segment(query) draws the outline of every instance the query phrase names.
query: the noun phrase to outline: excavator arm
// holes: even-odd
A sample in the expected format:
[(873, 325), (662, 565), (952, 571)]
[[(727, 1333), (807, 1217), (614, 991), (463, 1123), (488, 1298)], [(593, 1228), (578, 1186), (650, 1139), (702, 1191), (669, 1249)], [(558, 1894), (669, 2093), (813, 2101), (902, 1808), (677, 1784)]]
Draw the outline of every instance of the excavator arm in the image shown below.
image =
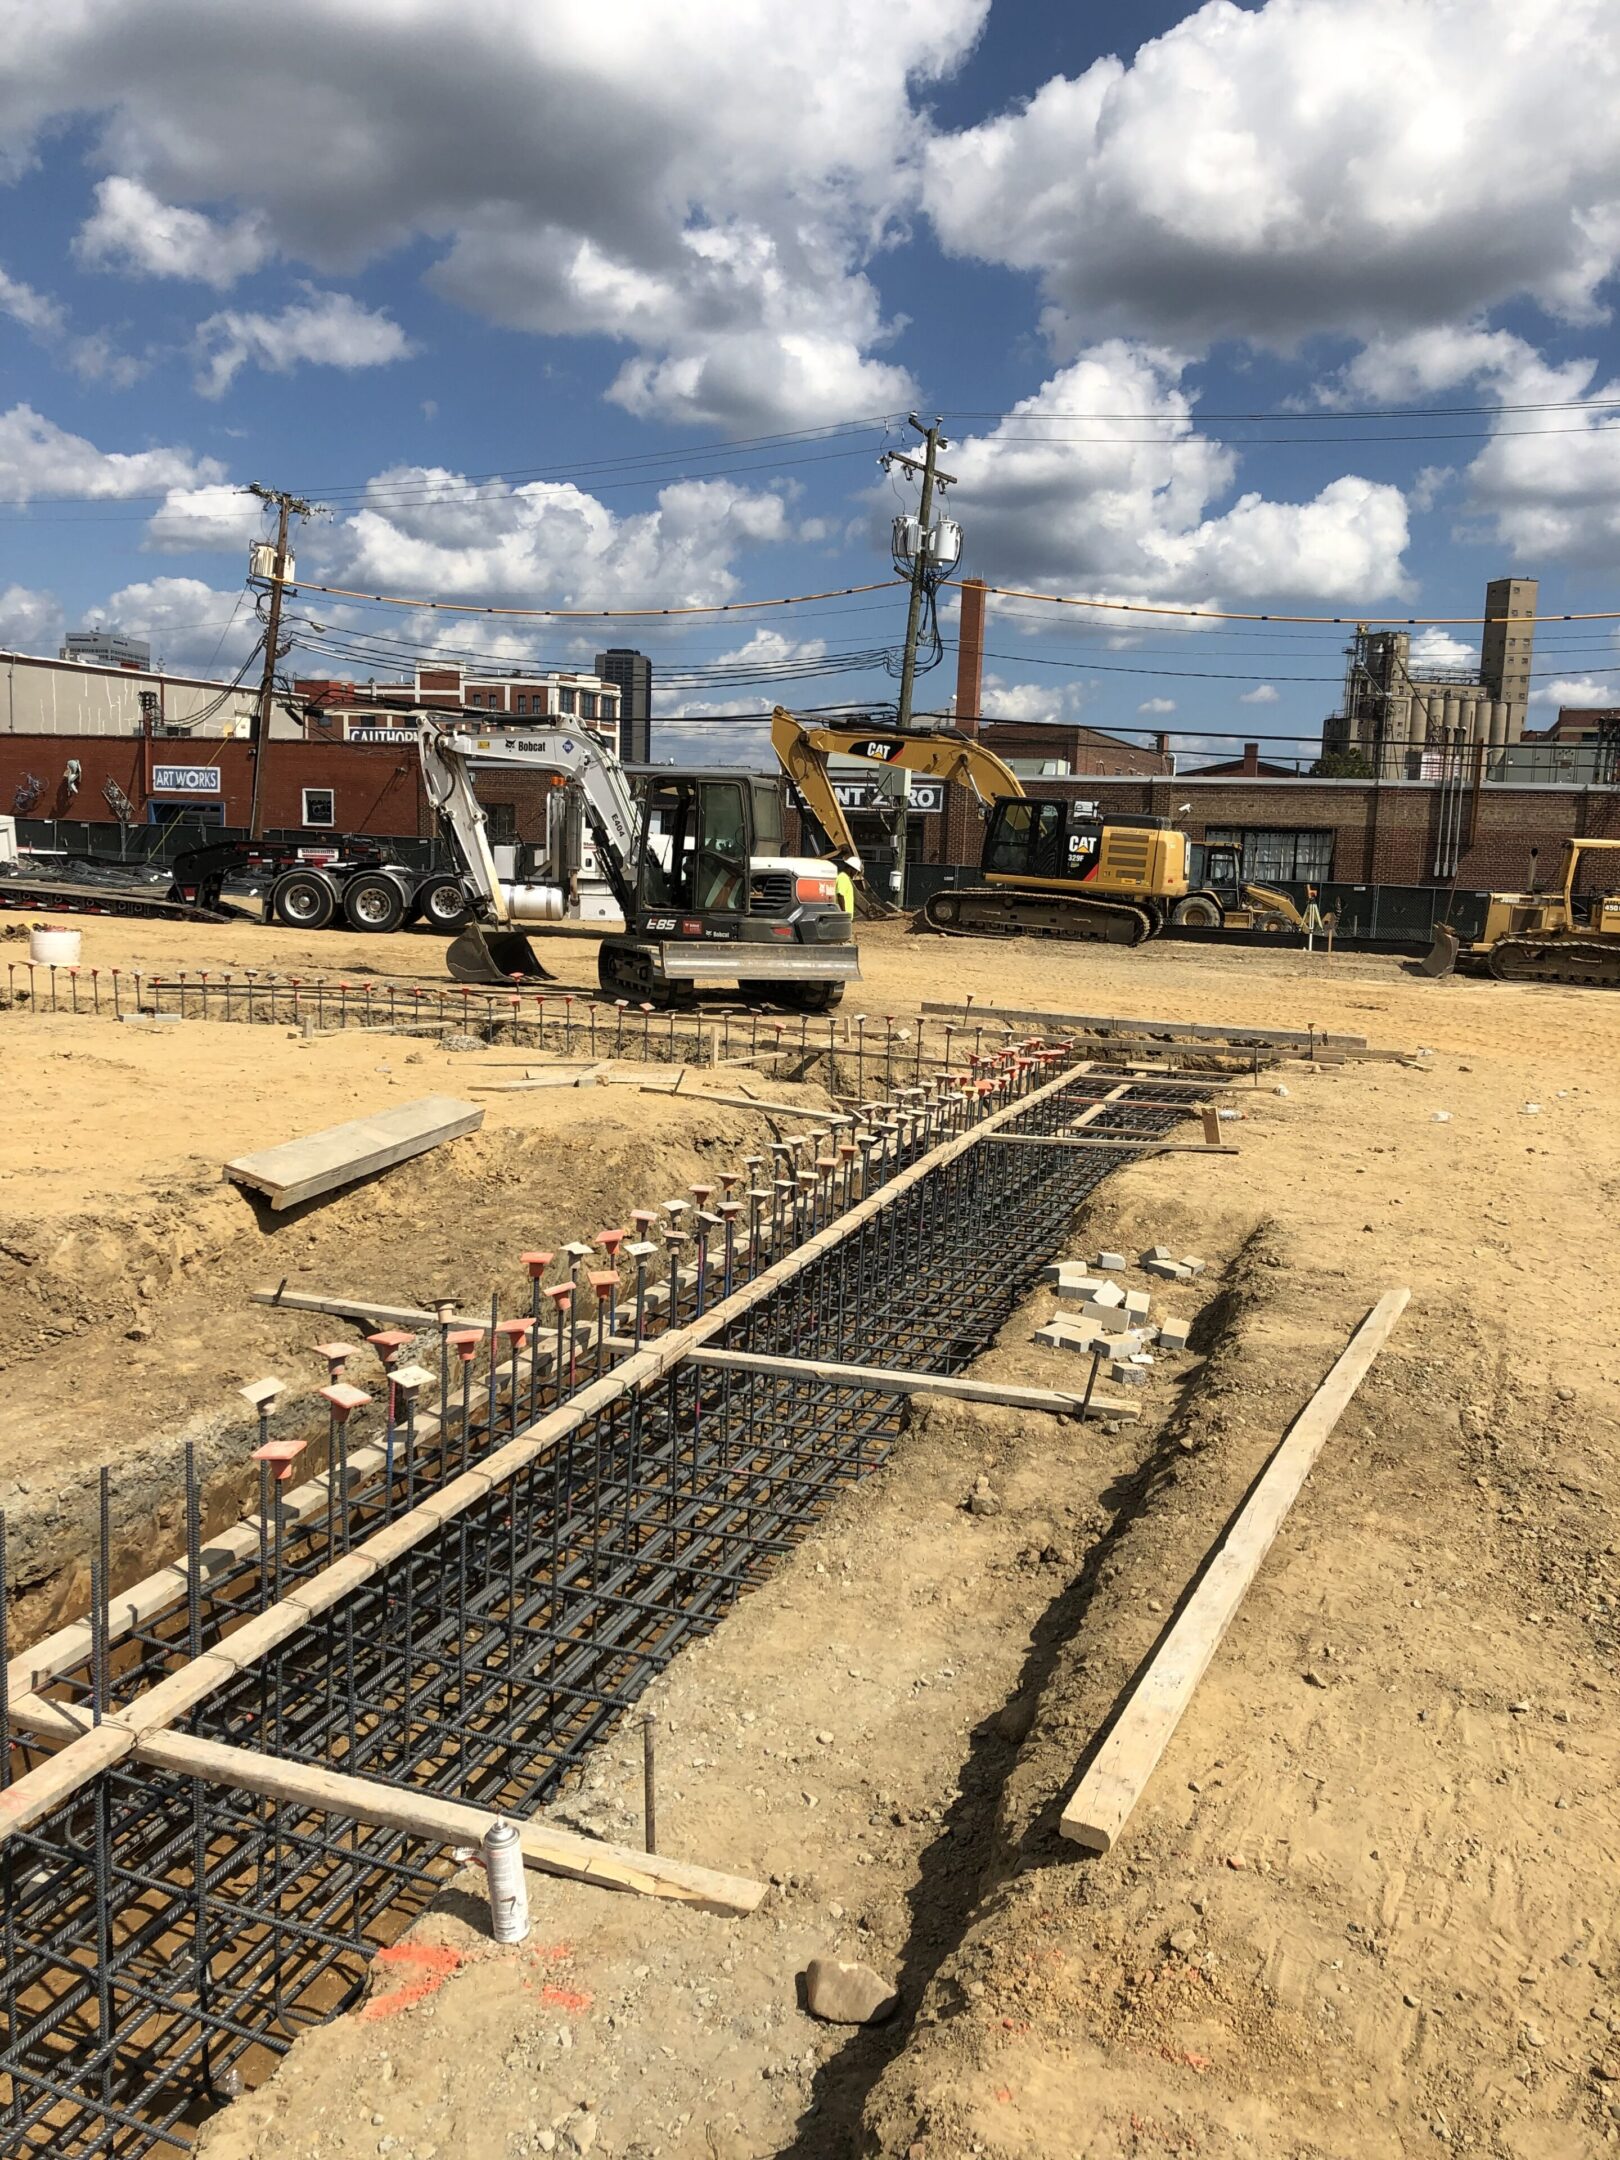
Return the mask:
[(969, 787), (985, 807), (1004, 797), (1022, 797), (1024, 792), (1016, 775), (997, 755), (975, 739), (948, 727), (930, 731), (876, 725), (863, 727), (809, 726), (779, 706), (772, 717), (772, 742), (782, 768), (828, 836), (837, 862), (859, 881), (865, 879), (861, 858), (846, 816), (829, 776), (828, 760), (836, 755), (899, 767), (914, 773)]
[[(474, 906), (474, 921), (450, 946), (446, 961), (457, 980), (506, 981), (516, 976), (550, 980), (515, 919), (488, 840), (486, 815), (472, 784), (471, 769), (479, 763), (545, 772), (579, 789), (608, 881), (627, 921), (634, 918), (638, 814), (627, 778), (612, 751), (583, 729), (551, 727), (510, 734), (475, 734), (463, 720), (447, 721), (424, 712), (420, 716), (418, 753), (427, 799), (462, 865)], [(567, 896), (558, 891), (556, 912), (561, 915)]]

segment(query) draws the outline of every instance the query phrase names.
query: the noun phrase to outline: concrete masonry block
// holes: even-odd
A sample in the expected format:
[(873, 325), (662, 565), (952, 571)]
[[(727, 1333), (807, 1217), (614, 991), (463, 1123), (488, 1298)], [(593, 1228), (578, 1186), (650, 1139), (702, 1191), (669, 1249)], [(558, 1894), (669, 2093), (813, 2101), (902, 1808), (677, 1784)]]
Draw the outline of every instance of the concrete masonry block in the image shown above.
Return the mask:
[(1161, 1348), (1172, 1353), (1185, 1350), (1189, 1342), (1191, 1322), (1183, 1319), (1163, 1318), (1160, 1322), (1158, 1340)]
[(1133, 1387), (1146, 1387), (1151, 1376), (1146, 1368), (1127, 1361), (1114, 1363), (1109, 1370), (1109, 1379), (1116, 1384)]
[(1094, 1277), (1081, 1277), (1077, 1279), (1060, 1278), (1052, 1287), (1055, 1294), (1060, 1300), (1084, 1304), (1093, 1301), (1102, 1284)]
[(1153, 1261), (1166, 1261), (1174, 1257), (1169, 1248), (1159, 1245), (1148, 1249), (1141, 1257), (1144, 1266)]
[(1147, 1291), (1133, 1290), (1126, 1293), (1122, 1309), (1128, 1317), (1129, 1324), (1134, 1325), (1138, 1322), (1145, 1322), (1151, 1309), (1151, 1301)]
[(1181, 1266), (1189, 1276), (1197, 1276), (1206, 1270), (1206, 1262), (1201, 1258), (1190, 1256), (1183, 1256)]
[(1117, 1252), (1105, 1251), (1098, 1255), (1096, 1266), (1105, 1273), (1122, 1271), (1129, 1264), (1126, 1255)]
[(1111, 1280), (1104, 1279), (1098, 1286), (1094, 1294), (1093, 1302), (1105, 1308), (1119, 1306), (1124, 1303), (1126, 1294), (1122, 1287)]

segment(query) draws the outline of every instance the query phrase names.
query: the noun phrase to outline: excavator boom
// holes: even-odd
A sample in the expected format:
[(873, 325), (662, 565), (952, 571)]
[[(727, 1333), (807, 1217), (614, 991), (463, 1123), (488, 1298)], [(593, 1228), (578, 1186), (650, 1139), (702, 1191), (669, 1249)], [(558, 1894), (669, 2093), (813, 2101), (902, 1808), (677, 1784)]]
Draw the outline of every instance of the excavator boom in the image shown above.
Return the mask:
[(772, 717), (772, 742), (781, 766), (828, 837), (836, 861), (858, 881), (864, 883), (864, 867), (855, 838), (828, 773), (828, 760), (836, 755), (899, 767), (916, 774), (968, 786), (986, 808), (1001, 797), (1022, 797), (1024, 791), (1016, 775), (995, 753), (976, 740), (950, 727), (931, 731), (885, 726), (881, 723), (858, 727), (810, 726), (779, 706)]

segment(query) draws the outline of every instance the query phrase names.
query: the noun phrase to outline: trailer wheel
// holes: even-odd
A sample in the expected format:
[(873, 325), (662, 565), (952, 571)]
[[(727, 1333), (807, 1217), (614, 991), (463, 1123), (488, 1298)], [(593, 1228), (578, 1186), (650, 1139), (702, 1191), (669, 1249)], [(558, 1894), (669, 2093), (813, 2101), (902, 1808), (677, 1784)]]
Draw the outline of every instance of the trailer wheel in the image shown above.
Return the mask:
[(332, 881), (318, 870), (296, 869), (283, 873), (272, 886), (269, 898), (269, 913), (286, 927), (304, 930), (321, 930), (332, 923), (338, 908), (338, 896)]
[(416, 910), (432, 929), (447, 932), (460, 931), (470, 919), (470, 911), (463, 888), (455, 878), (443, 876), (430, 880), (420, 888), (416, 897)]
[(362, 872), (350, 878), (343, 887), (343, 912), (349, 927), (358, 932), (389, 934), (399, 929), (405, 917), (406, 897), (397, 880), (383, 872)]

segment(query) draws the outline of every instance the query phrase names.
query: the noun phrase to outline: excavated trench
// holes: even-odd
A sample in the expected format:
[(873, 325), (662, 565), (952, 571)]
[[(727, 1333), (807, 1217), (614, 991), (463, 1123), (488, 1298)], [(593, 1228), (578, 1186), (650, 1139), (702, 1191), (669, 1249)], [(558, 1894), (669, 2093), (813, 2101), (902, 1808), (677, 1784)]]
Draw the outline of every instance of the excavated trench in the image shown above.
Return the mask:
[[(711, 1629), (846, 1486), (883, 1462), (904, 1419), (903, 1399), (815, 1374), (720, 1370), (682, 1360), (660, 1375), (604, 1385), (561, 1437), (199, 1701), (186, 1727), (204, 1738), (518, 1815), (541, 1807), (688, 1640)], [(0, 1847), (0, 2155), (139, 2155), (186, 2147), (189, 2130), (317, 2023), (355, 1999), (375, 1951), (406, 1927), (447, 1871), (439, 1846), (125, 1758), (6, 1836)], [(711, 1312), (709, 1348), (953, 1375), (991, 1345), (1092, 1189), (1133, 1151), (1010, 1144), (967, 1132), (984, 1099), (930, 1117), (879, 1171), (889, 1182), (801, 1253)], [(53, 1701), (111, 1715), (195, 1659), (506, 1441), (556, 1412), (569, 1390), (517, 1381), (492, 1389), (482, 1426), (447, 1423), (404, 1461), (271, 1538), (268, 1530), (182, 1596), (51, 1683)], [(1019, 1066), (1002, 1133), (1057, 1136), (1089, 1105), (1088, 1132), (1150, 1141), (1186, 1114), (1183, 1091), (1090, 1067), (1039, 1087), (1040, 1069)], [(9, 1777), (50, 1762), (51, 1747), (12, 1728), (0, 1700), (0, 1765)]]

